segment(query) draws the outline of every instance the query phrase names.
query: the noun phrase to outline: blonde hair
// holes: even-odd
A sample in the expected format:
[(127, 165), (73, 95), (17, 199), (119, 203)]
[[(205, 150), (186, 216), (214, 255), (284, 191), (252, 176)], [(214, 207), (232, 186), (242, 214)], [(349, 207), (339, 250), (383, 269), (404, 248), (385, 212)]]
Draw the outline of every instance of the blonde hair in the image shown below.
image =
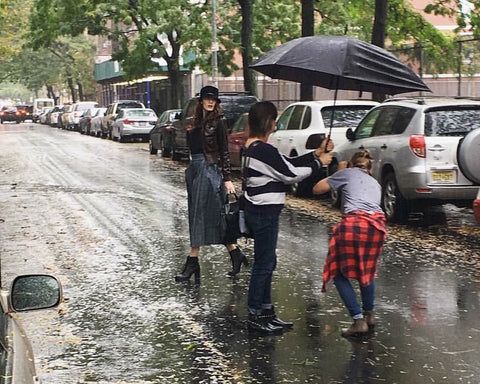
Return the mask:
[(354, 153), (350, 161), (350, 166), (352, 167), (356, 167), (370, 171), (372, 167), (373, 161), (369, 151), (367, 150), (361, 150)]

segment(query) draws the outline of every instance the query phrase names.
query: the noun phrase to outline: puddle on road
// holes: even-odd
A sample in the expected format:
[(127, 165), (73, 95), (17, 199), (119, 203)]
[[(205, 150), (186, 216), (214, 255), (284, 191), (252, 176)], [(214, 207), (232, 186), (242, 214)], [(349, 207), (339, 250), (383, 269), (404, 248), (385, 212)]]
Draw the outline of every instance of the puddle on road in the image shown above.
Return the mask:
[[(139, 242), (127, 246), (124, 253), (115, 256), (105, 253), (79, 264), (71, 278), (76, 288), (70, 288), (69, 309), (59, 323), (70, 330), (79, 339), (67, 345), (60, 355), (50, 356), (45, 383), (214, 383), (396, 383), (423, 384), (428, 382), (471, 383), (480, 374), (478, 344), (479, 285), (458, 272), (417, 261), (414, 255), (386, 248), (377, 280), (377, 329), (369, 339), (351, 341), (339, 336), (340, 328), (350, 325), (350, 321), (332, 283), (326, 294), (321, 294), (321, 273), (328, 243), (328, 230), (310, 217), (288, 211), (283, 214), (278, 253), (279, 260), (273, 287), (276, 310), (283, 317), (294, 321), (295, 328), (281, 336), (263, 337), (249, 334), (245, 325), (248, 273), (245, 269), (235, 281), (225, 277), (230, 265), (228, 255), (222, 247), (204, 247), (201, 258), (202, 276), (201, 284), (176, 284), (172, 277), (180, 269), (188, 250), (187, 226), (185, 221), (170, 223), (176, 227), (143, 248)], [(246, 253), (251, 255), (251, 244), (246, 246)]]

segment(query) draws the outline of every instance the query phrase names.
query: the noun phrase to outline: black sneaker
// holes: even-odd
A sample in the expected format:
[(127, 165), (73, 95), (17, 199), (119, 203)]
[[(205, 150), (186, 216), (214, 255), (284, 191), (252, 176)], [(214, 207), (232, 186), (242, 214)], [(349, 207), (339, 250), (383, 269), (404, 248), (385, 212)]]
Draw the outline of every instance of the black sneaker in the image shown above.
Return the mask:
[(272, 305), (272, 308), (263, 310), (261, 316), (263, 316), (267, 318), (270, 324), (274, 324), (273, 325), (282, 327), (286, 329), (290, 329), (293, 328), (293, 322), (285, 321), (277, 317), (275, 313), (274, 307)]
[(284, 328), (281, 326), (275, 325), (270, 322), (267, 317), (260, 315), (255, 315), (249, 314), (247, 323), (249, 331), (259, 332), (265, 334), (281, 334)]

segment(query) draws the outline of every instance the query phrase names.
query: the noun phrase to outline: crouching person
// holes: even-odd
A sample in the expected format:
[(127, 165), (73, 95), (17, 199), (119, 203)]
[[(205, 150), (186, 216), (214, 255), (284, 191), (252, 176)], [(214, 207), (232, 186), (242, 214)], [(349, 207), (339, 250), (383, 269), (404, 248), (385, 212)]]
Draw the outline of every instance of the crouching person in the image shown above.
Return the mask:
[[(380, 205), (381, 197), (381, 188), (377, 181), (371, 176), (372, 159), (368, 150), (361, 150), (354, 154), (349, 163), (342, 162), (334, 174), (318, 182), (313, 189), (313, 194), (322, 194), (334, 189), (343, 195), (343, 216), (341, 222), (333, 228), (323, 272), (323, 283), (322, 292), (326, 292), (326, 285), (332, 278), (339, 293), (353, 320), (351, 328), (341, 330), (342, 336), (358, 336), (368, 333), (375, 325), (374, 311), (375, 289), (375, 278), (378, 262), (386, 236), (386, 218)], [(350, 279), (358, 280), (360, 287), (362, 308), (358, 301)]]

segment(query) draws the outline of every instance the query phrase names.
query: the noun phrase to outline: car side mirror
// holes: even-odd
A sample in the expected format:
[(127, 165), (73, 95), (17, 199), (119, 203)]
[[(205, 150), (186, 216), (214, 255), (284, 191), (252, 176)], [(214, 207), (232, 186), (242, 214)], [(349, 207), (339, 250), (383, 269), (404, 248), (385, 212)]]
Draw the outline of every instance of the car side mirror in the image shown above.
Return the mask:
[(355, 137), (354, 134), (354, 130), (353, 132), (352, 128), (348, 128), (346, 132), (346, 138), (351, 141), (353, 141)]
[(59, 305), (62, 299), (62, 289), (59, 280), (50, 275), (23, 275), (15, 277), (10, 290), (10, 306), (15, 311), (25, 311), (49, 308)]

